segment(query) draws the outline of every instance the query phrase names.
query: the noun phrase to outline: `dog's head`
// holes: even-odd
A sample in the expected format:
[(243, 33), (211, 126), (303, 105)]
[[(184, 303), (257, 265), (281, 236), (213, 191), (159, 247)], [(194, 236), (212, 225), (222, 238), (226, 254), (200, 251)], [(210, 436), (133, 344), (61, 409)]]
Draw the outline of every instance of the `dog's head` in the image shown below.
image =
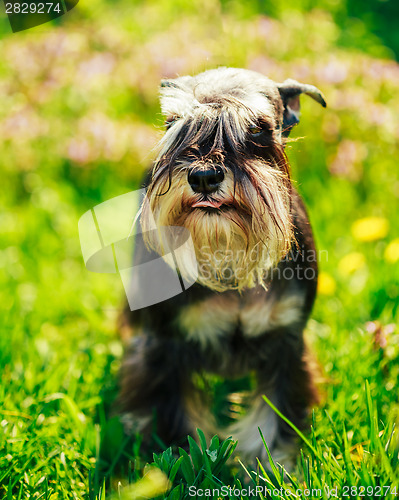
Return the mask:
[[(158, 226), (183, 226), (191, 232), (198, 262), (199, 282), (214, 290), (241, 289), (263, 283), (264, 275), (279, 262), (289, 250), (293, 240), (292, 218), (290, 212), (290, 184), (289, 168), (284, 151), (285, 140), (291, 129), (299, 120), (299, 95), (305, 92), (325, 107), (325, 102), (320, 91), (315, 87), (288, 80), (280, 85), (256, 72), (232, 68), (221, 68), (205, 72), (193, 77), (187, 76), (161, 82), (161, 107), (166, 119), (166, 132), (160, 144), (160, 152), (154, 165), (141, 219), (144, 232), (151, 227), (151, 221)], [(147, 238), (147, 246), (161, 253), (159, 242), (152, 236)]]

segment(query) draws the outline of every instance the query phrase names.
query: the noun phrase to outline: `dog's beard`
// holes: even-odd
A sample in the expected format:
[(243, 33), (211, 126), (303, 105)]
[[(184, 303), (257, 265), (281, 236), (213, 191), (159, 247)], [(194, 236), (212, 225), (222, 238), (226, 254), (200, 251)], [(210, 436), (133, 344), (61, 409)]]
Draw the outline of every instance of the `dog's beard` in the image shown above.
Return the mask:
[(192, 163), (181, 163), (175, 166), (169, 178), (169, 169), (164, 169), (163, 175), (155, 175), (147, 193), (147, 199), (142, 208), (141, 222), (147, 247), (162, 255), (171, 266), (175, 265), (172, 258), (167, 256), (167, 246), (156, 231), (149, 231), (155, 227), (183, 226), (190, 231), (196, 255), (196, 263), (189, 254), (179, 260), (179, 269), (182, 277), (190, 280), (198, 274), (197, 282), (215, 291), (223, 291), (231, 289), (241, 290), (259, 285), (266, 287), (265, 278), (268, 274), (288, 252), (293, 239), (292, 225), (290, 215), (290, 186), (288, 176), (279, 169), (273, 162), (260, 159), (251, 159), (240, 165), (240, 178), (234, 182), (234, 176), (231, 170), (225, 171), (225, 178), (218, 191), (207, 197), (215, 204), (215, 208), (192, 207), (203, 199), (203, 195), (193, 193), (187, 181), (187, 172)]

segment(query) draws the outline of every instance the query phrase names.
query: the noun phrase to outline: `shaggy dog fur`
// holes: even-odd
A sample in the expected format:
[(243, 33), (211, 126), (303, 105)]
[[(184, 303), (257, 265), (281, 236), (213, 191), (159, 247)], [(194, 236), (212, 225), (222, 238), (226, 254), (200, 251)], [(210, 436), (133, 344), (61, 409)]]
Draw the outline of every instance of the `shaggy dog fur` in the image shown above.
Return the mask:
[[(242, 69), (220, 68), (192, 76), (161, 82), (161, 104), (167, 128), (146, 184), (146, 196), (141, 209), (140, 222), (147, 250), (157, 256), (165, 254), (164, 244), (154, 227), (182, 226), (190, 232), (196, 255), (196, 263), (189, 259), (180, 268), (181, 278), (197, 277), (196, 284), (171, 299), (133, 312), (126, 310), (125, 321), (134, 331), (135, 335), (127, 352), (122, 371), (121, 399), (128, 429), (150, 434), (154, 429), (166, 444), (181, 443), (198, 427), (214, 432), (214, 419), (203, 407), (201, 393), (196, 381), (199, 375), (209, 373), (232, 379), (250, 374), (256, 382), (246, 414), (218, 433), (237, 437), (240, 454), (252, 459), (265, 457), (266, 453), (258, 431), (260, 426), (275, 459), (283, 460), (294, 453), (292, 430), (261, 400), (264, 393), (297, 427), (302, 428), (309, 408), (317, 399), (302, 334), (316, 297), (317, 265), (312, 233), (304, 206), (290, 179), (290, 169), (284, 149), (289, 132), (299, 119), (299, 95), (306, 93), (325, 107), (325, 102), (318, 88), (291, 80), (278, 84), (260, 74)], [(136, 294), (144, 283), (136, 283)]]

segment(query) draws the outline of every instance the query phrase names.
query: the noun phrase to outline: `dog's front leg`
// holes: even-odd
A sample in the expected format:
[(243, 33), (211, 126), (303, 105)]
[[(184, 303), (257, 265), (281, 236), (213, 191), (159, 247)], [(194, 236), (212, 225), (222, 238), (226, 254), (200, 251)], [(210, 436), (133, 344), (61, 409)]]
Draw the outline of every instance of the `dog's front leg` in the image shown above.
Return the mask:
[(172, 339), (162, 339), (151, 336), (135, 337), (124, 359), (121, 375), (121, 392), (120, 399), (124, 413), (123, 419), (127, 433), (141, 432), (148, 437), (153, 431), (166, 445), (175, 444), (182, 444), (188, 434), (193, 432), (185, 406), (185, 397), (191, 390), (191, 377), (185, 361), (187, 357), (181, 344)]
[(267, 461), (267, 453), (258, 429), (260, 428), (274, 459), (288, 468), (292, 467), (294, 458), (297, 452), (295, 431), (279, 417), (265, 401), (262, 396), (266, 395), (273, 404), (299, 429), (303, 429), (311, 405), (317, 402), (317, 392), (313, 383), (313, 377), (308, 364), (302, 333), (295, 330), (285, 329), (272, 334), (268, 334), (264, 341), (266, 347), (262, 353), (261, 345), (257, 347), (259, 364), (257, 375), (258, 385), (253, 397), (252, 404), (248, 412), (244, 417), (231, 427), (231, 432), (234, 438), (238, 440), (238, 449), (243, 456), (252, 460), (256, 457), (263, 461)]

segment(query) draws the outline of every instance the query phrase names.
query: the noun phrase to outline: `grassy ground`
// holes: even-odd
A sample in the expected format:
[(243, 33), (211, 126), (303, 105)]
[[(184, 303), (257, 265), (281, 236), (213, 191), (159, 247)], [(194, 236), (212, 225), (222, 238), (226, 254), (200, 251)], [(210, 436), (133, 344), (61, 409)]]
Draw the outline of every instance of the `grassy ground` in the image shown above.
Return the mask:
[[(330, 14), (322, 10), (297, 11), (279, 10), (277, 20), (264, 17), (252, 2), (244, 9), (240, 3), (206, 0), (197, 6), (183, 0), (140, 3), (123, 0), (112, 3), (96, 0), (81, 3), (57, 26), (47, 26), (13, 35), (1, 19), (0, 102), (0, 367), (0, 498), (93, 499), (106, 474), (106, 492), (133, 499), (152, 488), (165, 489), (164, 479), (152, 471), (132, 492), (122, 488), (138, 480), (147, 457), (140, 457), (139, 440), (126, 441), (116, 420), (107, 417), (115, 392), (122, 350), (116, 329), (116, 319), (124, 294), (116, 277), (89, 273), (82, 262), (77, 227), (79, 217), (96, 204), (137, 188), (162, 126), (156, 92), (160, 78), (199, 71), (219, 65), (244, 66), (264, 73), (278, 81), (291, 77), (321, 87), (329, 105), (326, 111), (304, 97), (302, 121), (295, 134), (306, 139), (291, 143), (288, 152), (298, 186), (308, 206), (318, 246), (322, 250), (320, 292), (307, 336), (325, 372), (324, 403), (314, 411), (312, 435), (308, 435), (291, 481), (301, 488), (338, 488), (338, 497), (343, 499), (344, 486), (398, 486), (398, 447), (394, 424), (398, 417), (399, 333), (397, 328), (399, 284), (399, 171), (397, 166), (399, 129), (399, 66), (386, 58), (390, 53), (371, 35), (363, 30), (343, 33)], [(214, 442), (197, 449), (192, 443), (192, 462), (185, 455), (156, 457), (155, 466), (165, 472), (173, 484), (169, 498), (185, 498), (190, 484), (239, 486), (247, 474), (236, 460), (231, 468), (223, 465), (233, 446)], [(366, 498), (378, 497), (378, 489), (363, 491)], [(124, 457), (125, 469), (114, 468), (119, 459)], [(295, 498), (284, 492), (273, 498)], [(348, 495), (354, 497), (363, 492), (352, 490)]]

